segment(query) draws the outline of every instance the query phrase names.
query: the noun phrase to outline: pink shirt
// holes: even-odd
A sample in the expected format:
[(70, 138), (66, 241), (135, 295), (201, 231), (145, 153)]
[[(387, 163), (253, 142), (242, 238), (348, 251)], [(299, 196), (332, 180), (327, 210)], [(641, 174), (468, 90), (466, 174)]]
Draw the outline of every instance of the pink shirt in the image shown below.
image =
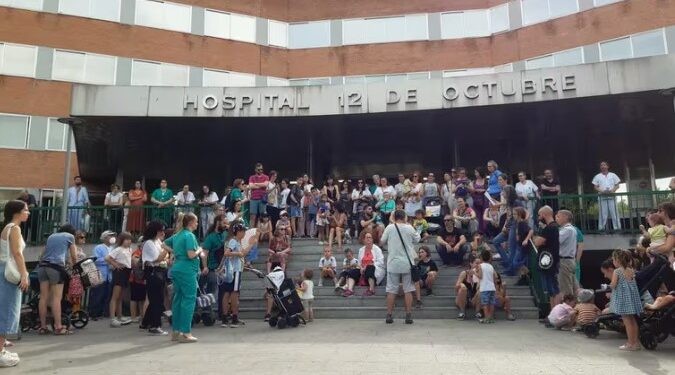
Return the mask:
[(556, 305), (551, 311), (548, 317), (550, 322), (557, 322), (571, 314), (574, 310), (574, 308), (570, 306), (565, 303), (561, 303), (561, 304)]
[[(264, 174), (259, 175), (255, 174), (249, 177), (249, 184), (258, 183), (264, 183), (269, 182), (269, 177)], [(251, 200), (261, 200), (267, 193), (265, 187), (257, 189), (251, 189)]]

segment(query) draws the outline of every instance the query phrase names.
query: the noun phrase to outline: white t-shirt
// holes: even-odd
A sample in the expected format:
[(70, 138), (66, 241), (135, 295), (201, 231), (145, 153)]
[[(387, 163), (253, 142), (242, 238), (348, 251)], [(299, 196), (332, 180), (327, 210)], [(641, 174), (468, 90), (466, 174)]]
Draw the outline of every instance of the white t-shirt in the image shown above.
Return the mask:
[(131, 268), (132, 249), (130, 248), (118, 247), (110, 251), (109, 256), (117, 262), (121, 264), (126, 268)]
[(377, 199), (377, 201), (383, 200), (384, 198), (384, 193), (388, 191), (391, 197), (391, 198), (395, 200), (396, 196), (396, 192), (395, 188), (389, 185), (390, 186), (384, 187), (386, 188), (379, 187), (378, 186), (373, 194), (373, 197)]
[(179, 205), (191, 204), (195, 201), (195, 197), (193, 193), (189, 191), (186, 193), (182, 191), (180, 191), (177, 195), (177, 201)]
[(211, 191), (204, 199), (205, 202), (210, 203), (214, 203), (218, 202), (218, 198), (219, 199), (216, 193), (216, 192)]
[(277, 184), (273, 182), (269, 182), (266, 190), (267, 192), (267, 204), (273, 207), (277, 207), (278, 209), (277, 193), (278, 193), (276, 189), (277, 188)]
[(515, 189), (519, 197), (525, 196), (526, 197), (531, 198), (535, 197), (535, 193), (538, 191), (538, 187), (530, 180), (526, 180), (525, 184), (524, 184), (520, 182), (516, 183)]
[(615, 186), (621, 182), (620, 178), (615, 174), (609, 171), (607, 175), (600, 173), (595, 176), (592, 181), (593, 185), (598, 187), (602, 191), (610, 190), (609, 191), (613, 190)]
[(313, 300), (314, 298), (313, 292), (314, 284), (312, 280), (303, 280), (302, 285), (305, 286), (306, 290), (305, 290), (300, 298), (303, 300)]
[(287, 200), (290, 193), (290, 189), (286, 188), (279, 193), (278, 206), (280, 209), (284, 209), (288, 207), (288, 205)]
[(327, 267), (329, 266), (335, 269), (337, 265), (336, 260), (334, 256), (331, 256), (331, 257), (327, 259), (324, 257), (321, 258), (319, 262), (319, 268), (324, 269), (322, 268)]
[(480, 268), (481, 266), (482, 275), (479, 286), (481, 292), (496, 291), (496, 288), (494, 282), (494, 269), (492, 265), (488, 263), (481, 263)]
[(144, 262), (155, 262), (159, 256), (161, 252), (161, 241), (157, 240), (148, 240), (144, 242), (142, 250), (142, 258)]
[(105, 200), (107, 200), (110, 205), (122, 205), (123, 199), (123, 194), (118, 192), (118, 193), (113, 195), (110, 191), (106, 195)]
[(343, 268), (346, 269), (348, 265), (349, 266), (358, 266), (359, 264), (359, 262), (357, 258), (355, 257), (350, 261), (349, 259), (345, 257), (343, 261)]

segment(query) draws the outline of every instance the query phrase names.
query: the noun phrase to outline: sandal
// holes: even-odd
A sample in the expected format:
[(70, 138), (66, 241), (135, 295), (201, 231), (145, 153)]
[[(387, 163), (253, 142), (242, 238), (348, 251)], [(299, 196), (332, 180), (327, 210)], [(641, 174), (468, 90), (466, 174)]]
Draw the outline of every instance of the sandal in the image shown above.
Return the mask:
[(59, 329), (54, 331), (54, 335), (60, 336), (61, 335), (72, 335), (74, 332), (67, 329), (68, 328), (62, 327)]
[(15, 346), (14, 345), (14, 343), (8, 340), (5, 340), (4, 347), (6, 348)]
[(39, 335), (47, 335), (52, 333), (48, 328), (44, 327), (43, 327), (39, 329), (38, 332)]

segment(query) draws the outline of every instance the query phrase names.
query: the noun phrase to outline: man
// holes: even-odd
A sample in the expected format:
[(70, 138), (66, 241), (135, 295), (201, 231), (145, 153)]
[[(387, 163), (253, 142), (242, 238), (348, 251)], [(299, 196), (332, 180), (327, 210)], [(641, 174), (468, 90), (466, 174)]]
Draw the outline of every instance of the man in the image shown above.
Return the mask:
[(397, 196), (396, 195), (396, 191), (394, 187), (388, 185), (388, 180), (384, 177), (380, 178), (380, 183), (373, 194), (376, 203), (384, 199), (384, 194), (389, 193), (391, 199), (395, 200)]
[(560, 262), (558, 278), (558, 282), (561, 295), (575, 295), (578, 288), (578, 284), (576, 278), (577, 235), (577, 230), (572, 224), (573, 217), (571, 212), (567, 210), (560, 210), (555, 216), (555, 220), (559, 227), (559, 252)]
[(409, 224), (407, 224), (405, 211), (397, 209), (394, 213), (394, 223), (388, 225), (383, 234), (381, 240), (381, 245), (386, 246), (388, 251), (387, 262), (386, 292), (387, 294), (387, 314), (385, 322), (389, 324), (393, 323), (393, 319), (392, 315), (396, 297), (399, 291), (399, 287), (403, 287), (406, 316), (405, 314), (405, 324), (413, 324), (411, 312), (412, 306), (412, 295), (416, 290), (415, 284), (413, 283), (411, 275), (411, 266), (415, 263), (416, 253), (413, 244), (418, 243), (421, 237), (414, 228)]
[(405, 187), (405, 183), (404, 185), (405, 179), (405, 175), (399, 172), (398, 177), (398, 182), (394, 187), (395, 193), (396, 191), (396, 197), (398, 198), (402, 198), (404, 197)]
[(101, 275), (103, 282), (101, 285), (91, 289), (90, 293), (89, 308), (89, 315), (95, 320), (108, 315), (108, 307), (113, 286), (112, 283), (112, 271), (109, 265), (105, 260), (116, 241), (115, 233), (107, 229), (101, 234), (100, 239), (101, 243), (94, 248), (92, 256), (96, 257), (95, 263), (97, 268)]
[(487, 167), (489, 175), (488, 180), (488, 187), (487, 191), (490, 196), (496, 201), (500, 201), (501, 197), (500, 196), (502, 188), (499, 184), (498, 177), (503, 174), (498, 168), (497, 163), (493, 160), (487, 161)]
[[(539, 236), (535, 237), (534, 243), (540, 253), (546, 251), (550, 253), (552, 258), (552, 263), (549, 268), (542, 268), (540, 262), (537, 263), (540, 270), (541, 280), (543, 289), (548, 293), (550, 306), (551, 309), (558, 304), (558, 296), (560, 292), (559, 288), (558, 279), (559, 265), (560, 261), (559, 256), (559, 231), (557, 223), (555, 222), (552, 209), (548, 206), (544, 206), (539, 209), (538, 214), (539, 220), (546, 224)], [(545, 323), (545, 320), (541, 321)]]
[(182, 206), (181, 208), (182, 212), (186, 213), (193, 212), (193, 208), (192, 206), (196, 200), (194, 194), (190, 190), (189, 185), (184, 185), (182, 190), (177, 196), (177, 202), (178, 206)]
[(255, 168), (255, 174), (251, 175), (248, 181), (251, 192), (250, 199), (250, 219), (249, 223), (252, 228), (256, 227), (257, 223), (256, 221), (258, 216), (266, 214), (266, 201), (262, 200), (266, 198), (269, 181), (269, 177), (263, 173), (263, 165), (260, 163), (256, 163)]
[[(224, 214), (219, 214), (214, 219), (214, 223), (209, 226), (206, 237), (202, 245), (204, 256), (201, 260), (202, 266), (200, 281), (202, 285), (206, 285), (206, 293), (211, 293), (218, 298), (217, 301), (222, 301), (224, 290), (219, 290), (217, 270), (220, 264), (221, 259), (224, 252), (224, 244), (227, 237), (227, 222)], [(218, 316), (222, 316), (222, 303), (218, 303)]]
[(558, 199), (553, 198), (560, 195), (561, 190), (559, 182), (554, 176), (552, 169), (546, 169), (544, 172), (544, 177), (540, 184), (540, 189), (542, 193), (542, 205), (547, 205), (551, 207), (555, 213), (559, 208), (559, 204)]
[[(37, 219), (33, 221), (33, 215), (29, 215), (29, 216), (26, 222), (22, 223), (21, 229), (25, 242), (31, 242), (32, 238), (37, 232)], [(29, 209), (34, 209), (37, 205), (35, 196), (31, 194), (26, 190), (22, 190), (17, 199), (25, 202)]]
[[(84, 226), (84, 219), (85, 209), (90, 203), (87, 189), (82, 184), (81, 176), (74, 176), (74, 186), (71, 186), (68, 190), (68, 222), (75, 227), (76, 230), (83, 230)], [(72, 208), (77, 207), (79, 208)]]
[(452, 265), (461, 266), (465, 255), (468, 251), (469, 246), (466, 233), (461, 229), (455, 226), (454, 218), (449, 214), (444, 216), (444, 224), (437, 236), (436, 250), (444, 265)]
[(372, 177), (373, 184), (368, 187), (369, 190), (372, 196), (375, 192), (379, 186), (381, 181), (380, 177), (378, 174), (374, 174)]
[(617, 190), (621, 181), (617, 175), (609, 171), (609, 163), (603, 160), (600, 164), (600, 172), (593, 178), (592, 183), (596, 192), (599, 194), (598, 201), (600, 207), (598, 227), (599, 232), (605, 230), (607, 223), (607, 219), (611, 218), (614, 230), (617, 230), (621, 228), (617, 213), (616, 202), (615, 196), (613, 195)]

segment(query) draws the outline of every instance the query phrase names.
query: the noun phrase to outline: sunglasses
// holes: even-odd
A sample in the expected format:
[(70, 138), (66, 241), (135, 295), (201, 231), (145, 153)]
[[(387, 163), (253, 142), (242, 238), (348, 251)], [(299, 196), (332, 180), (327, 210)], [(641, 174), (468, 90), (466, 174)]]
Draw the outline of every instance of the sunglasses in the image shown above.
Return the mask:
[(444, 222), (450, 222), (454, 220), (451, 219), (444, 219)]
[(85, 239), (85, 236), (77, 236), (78, 239)]
[(412, 177), (416, 178), (420, 177), (418, 175), (413, 175)]

